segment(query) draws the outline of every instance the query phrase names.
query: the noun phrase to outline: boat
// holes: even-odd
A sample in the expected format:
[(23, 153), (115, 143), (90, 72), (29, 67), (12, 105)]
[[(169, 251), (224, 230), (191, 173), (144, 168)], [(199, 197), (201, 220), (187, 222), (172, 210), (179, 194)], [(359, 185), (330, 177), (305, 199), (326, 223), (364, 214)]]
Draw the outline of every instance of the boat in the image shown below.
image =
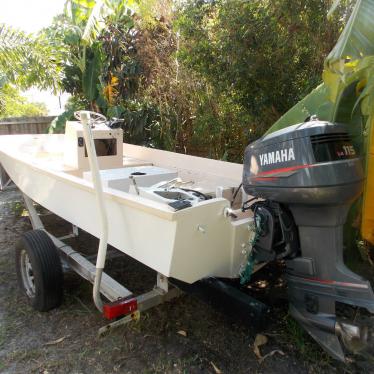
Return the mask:
[[(250, 248), (253, 220), (249, 212), (241, 212), (242, 204), (248, 197), (240, 187), (242, 178), (242, 165), (233, 163), (180, 154), (124, 143), (122, 129), (109, 127), (104, 121), (97, 121), (90, 126), (95, 145), (101, 180), (108, 227), (108, 244), (167, 277), (191, 284), (205, 277), (236, 278), (246, 265)], [(99, 238), (102, 232), (99, 210), (97, 206), (96, 191), (92, 177), (82, 121), (69, 121), (64, 134), (10, 135), (0, 137), (0, 161), (3, 168), (22, 193), (45, 208), (81, 229)]]
[[(8, 175), (23, 193), (33, 230), (24, 234), (16, 250), (16, 266), (19, 282), (30, 303), (38, 311), (48, 311), (62, 302), (62, 258), (72, 270), (93, 283), (93, 301), (107, 319), (121, 318), (98, 330), (104, 333), (109, 329), (139, 318), (141, 312), (179, 295), (181, 290), (194, 293), (234, 312), (258, 327), (265, 322), (269, 309), (266, 305), (250, 296), (234, 279), (245, 285), (253, 274), (269, 262), (284, 260), (291, 314), (326, 351), (336, 359), (344, 361), (345, 355), (341, 342), (351, 351), (352, 342), (362, 350), (368, 346), (368, 327), (337, 318), (335, 308), (336, 302), (367, 309), (374, 314), (374, 293), (370, 283), (346, 267), (343, 260), (343, 228), (349, 208), (362, 192), (364, 173), (345, 126), (320, 120), (315, 115), (299, 124), (266, 135), (246, 147), (243, 165), (170, 152), (124, 143), (122, 130), (115, 121), (109, 121), (101, 114), (80, 110), (76, 115), (77, 121), (66, 122), (65, 134), (14, 135), (0, 136), (0, 162)], [(156, 271), (157, 279), (155, 289), (137, 297), (103, 271), (108, 253), (107, 244)], [(72, 224), (74, 237), (78, 228), (100, 239), (96, 259), (96, 266), (64, 242), (46, 230), (38, 215), (33, 201)], [(101, 295), (110, 302), (102, 301)]]

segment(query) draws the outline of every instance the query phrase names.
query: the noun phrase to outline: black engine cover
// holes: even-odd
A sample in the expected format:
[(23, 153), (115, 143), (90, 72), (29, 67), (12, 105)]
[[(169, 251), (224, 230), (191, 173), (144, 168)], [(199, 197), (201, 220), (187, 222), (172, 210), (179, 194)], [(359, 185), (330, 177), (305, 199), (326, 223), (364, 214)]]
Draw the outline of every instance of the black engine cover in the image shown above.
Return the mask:
[(284, 207), (277, 203), (269, 201), (259, 201), (250, 206), (254, 213), (254, 220), (256, 227), (257, 237), (253, 246), (256, 260), (260, 262), (275, 260), (287, 257), (289, 258), (295, 256), (299, 251), (299, 245), (297, 228), (290, 212)]

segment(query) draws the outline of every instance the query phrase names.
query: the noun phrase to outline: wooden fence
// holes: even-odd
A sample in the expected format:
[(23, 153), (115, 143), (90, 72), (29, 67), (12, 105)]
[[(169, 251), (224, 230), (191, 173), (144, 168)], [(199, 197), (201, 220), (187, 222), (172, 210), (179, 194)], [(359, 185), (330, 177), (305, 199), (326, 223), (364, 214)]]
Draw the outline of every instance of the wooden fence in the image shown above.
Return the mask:
[(47, 133), (49, 127), (55, 116), (45, 116), (41, 117), (20, 117), (8, 118), (0, 121), (0, 135), (19, 134), (38, 134)]

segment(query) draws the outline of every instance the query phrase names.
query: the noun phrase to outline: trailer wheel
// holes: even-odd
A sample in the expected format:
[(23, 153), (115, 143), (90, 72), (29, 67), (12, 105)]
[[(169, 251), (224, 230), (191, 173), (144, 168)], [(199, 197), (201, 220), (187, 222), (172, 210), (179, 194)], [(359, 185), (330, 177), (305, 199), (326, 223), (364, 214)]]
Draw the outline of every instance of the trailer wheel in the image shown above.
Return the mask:
[(60, 305), (62, 301), (63, 293), (63, 275), (61, 263), (58, 251), (50, 237), (42, 230), (33, 230), (24, 234), (16, 247), (16, 268), (19, 285), (23, 292), (26, 296), (30, 305), (36, 310), (42, 312), (50, 310)]

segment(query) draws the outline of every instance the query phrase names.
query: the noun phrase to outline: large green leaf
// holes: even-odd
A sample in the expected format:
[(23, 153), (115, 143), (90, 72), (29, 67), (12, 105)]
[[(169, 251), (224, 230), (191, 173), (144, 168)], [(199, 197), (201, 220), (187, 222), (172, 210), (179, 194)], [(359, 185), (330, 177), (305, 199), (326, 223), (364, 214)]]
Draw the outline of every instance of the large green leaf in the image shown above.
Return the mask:
[(56, 133), (63, 133), (65, 129), (66, 122), (73, 119), (74, 117), (74, 110), (70, 108), (59, 115), (60, 116), (55, 117), (48, 129), (49, 134)]
[(322, 120), (330, 120), (332, 116), (333, 107), (332, 103), (326, 100), (327, 94), (327, 88), (325, 84), (321, 84), (308, 95), (300, 101), (280, 118), (279, 120), (274, 123), (267, 133), (270, 133), (275, 131), (289, 126), (295, 124), (303, 122), (306, 118), (312, 115), (316, 115)]
[(104, 0), (97, 0), (93, 9), (87, 21), (86, 26), (83, 33), (82, 40), (86, 43), (90, 45), (96, 37), (100, 30), (104, 28), (105, 24), (103, 19), (105, 15), (106, 7), (104, 7)]
[[(352, 133), (358, 136), (362, 136), (361, 126), (362, 122), (362, 114), (371, 117), (370, 108), (374, 108), (373, 102), (367, 103), (371, 97), (374, 85), (370, 84), (365, 89), (365, 85), (374, 74), (374, 0), (357, 0), (348, 22), (335, 46), (325, 60), (325, 68), (323, 74), (324, 84), (320, 86), (293, 107), (274, 124), (268, 132), (272, 132), (304, 120), (308, 115), (316, 114), (322, 119), (326, 120), (343, 122), (349, 125)], [(357, 144), (365, 144), (364, 140), (356, 139)], [(337, 0), (333, 6), (337, 6)], [(366, 150), (361, 150), (363, 154)]]
[(96, 0), (95, 6), (93, 8), (88, 19), (84, 30), (82, 39), (85, 44), (90, 45), (95, 41), (101, 30), (105, 29), (105, 19), (110, 16), (114, 17), (118, 19), (124, 14), (129, 12), (132, 13), (136, 10), (138, 5), (136, 0)]
[(99, 75), (100, 77), (102, 63), (101, 56), (101, 50), (97, 47), (92, 50), (91, 56), (87, 57), (86, 62), (86, 67), (83, 73), (82, 84), (82, 88), (84, 95), (87, 100), (91, 101), (95, 100), (98, 95)]
[(65, 13), (74, 25), (79, 25), (85, 24), (92, 11), (95, 5), (96, 1), (94, 0), (67, 0), (65, 4)]
[(326, 64), (328, 69), (334, 69), (338, 68), (340, 70), (344, 66), (341, 62), (353, 61), (362, 59), (365, 56), (374, 55), (374, 0), (358, 0), (352, 12), (351, 16), (338, 41), (326, 59)]

